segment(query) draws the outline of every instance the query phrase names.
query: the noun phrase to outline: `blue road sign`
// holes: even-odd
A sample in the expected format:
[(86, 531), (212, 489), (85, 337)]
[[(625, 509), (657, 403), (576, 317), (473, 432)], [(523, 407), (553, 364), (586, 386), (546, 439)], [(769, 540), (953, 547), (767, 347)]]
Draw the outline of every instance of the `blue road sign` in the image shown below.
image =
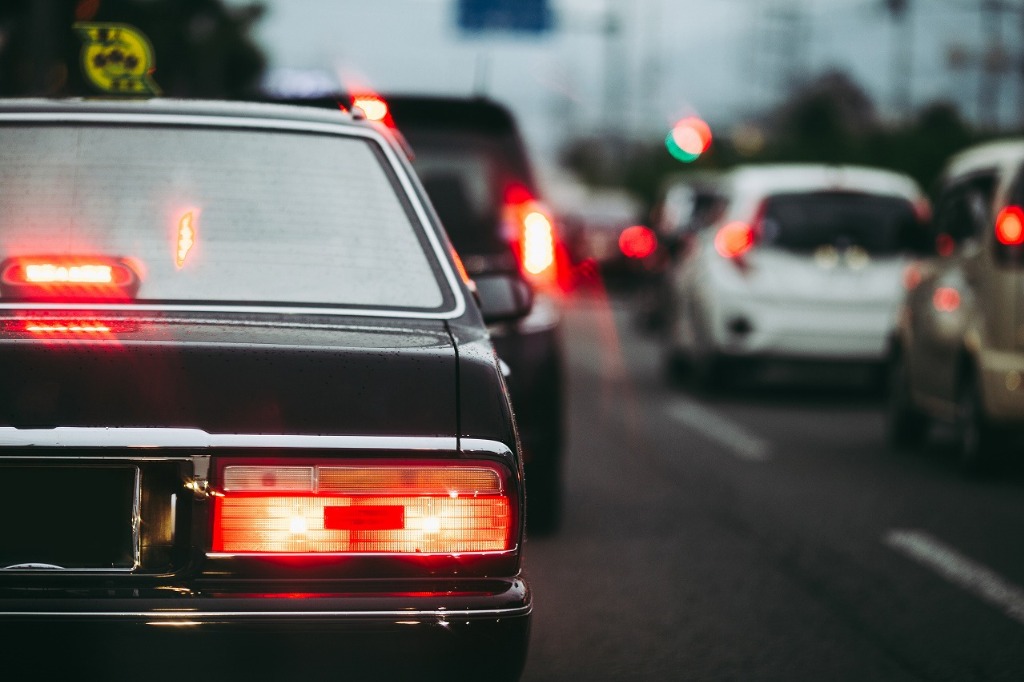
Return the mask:
[(490, 31), (498, 31), (539, 34), (549, 31), (553, 28), (554, 22), (549, 0), (458, 0), (457, 9), (457, 24), (461, 30), (472, 33)]

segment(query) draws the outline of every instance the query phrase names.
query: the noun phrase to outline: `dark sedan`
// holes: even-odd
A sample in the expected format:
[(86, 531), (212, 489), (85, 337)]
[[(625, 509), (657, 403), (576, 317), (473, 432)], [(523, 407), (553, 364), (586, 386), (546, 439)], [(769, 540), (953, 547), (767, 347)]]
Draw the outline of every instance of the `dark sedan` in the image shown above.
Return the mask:
[(91, 679), (203, 676), (287, 679), (300, 676), (516, 679), (525, 659), (532, 603), (520, 569), (524, 513), (521, 459), (507, 389), (483, 320), (515, 320), (528, 313), (532, 297), (515, 278), (480, 281), (483, 316), (406, 160), (387, 132), (338, 112), (269, 105), (152, 101), (127, 103), (8, 101), (0, 111), (0, 377), (0, 623), (7, 674), (45, 676), (55, 671)]

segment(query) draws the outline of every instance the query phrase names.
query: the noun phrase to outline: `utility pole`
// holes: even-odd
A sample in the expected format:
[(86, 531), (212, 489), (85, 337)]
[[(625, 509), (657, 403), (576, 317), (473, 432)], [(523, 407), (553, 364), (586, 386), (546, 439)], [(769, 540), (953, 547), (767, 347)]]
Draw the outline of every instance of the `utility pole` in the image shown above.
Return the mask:
[(778, 91), (783, 92), (793, 89), (805, 78), (807, 69), (807, 46), (809, 42), (810, 23), (802, 0), (776, 0), (768, 9), (765, 26), (766, 36), (766, 51), (770, 56), (771, 67)]
[(892, 104), (895, 115), (901, 119), (906, 119), (910, 114), (912, 106), (911, 86), (912, 88), (914, 39), (913, 22), (910, 16), (911, 0), (884, 0), (886, 8), (893, 20), (892, 42)]
[(1017, 109), (1019, 118), (1018, 125), (1023, 132), (1024, 130), (1024, 0), (1021, 0), (1021, 4), (1018, 8), (1018, 29), (1020, 32), (1020, 38), (1018, 42), (1018, 51), (1016, 58), (1018, 73), (1018, 104)]
[(999, 128), (999, 94), (1003, 78), (1009, 64), (1002, 36), (1003, 12), (1007, 7), (1002, 0), (981, 0), (981, 16), (982, 38), (988, 46), (982, 55), (978, 97), (979, 121), (984, 127), (994, 130)]
[(621, 120), (624, 109), (624, 103), (629, 101), (626, 90), (626, 78), (623, 71), (626, 66), (626, 61), (623, 40), (623, 19), (616, 0), (606, 0), (606, 7), (603, 22), (603, 35), (605, 44), (604, 85), (604, 100), (602, 104), (603, 124), (606, 133), (615, 134), (624, 134)]

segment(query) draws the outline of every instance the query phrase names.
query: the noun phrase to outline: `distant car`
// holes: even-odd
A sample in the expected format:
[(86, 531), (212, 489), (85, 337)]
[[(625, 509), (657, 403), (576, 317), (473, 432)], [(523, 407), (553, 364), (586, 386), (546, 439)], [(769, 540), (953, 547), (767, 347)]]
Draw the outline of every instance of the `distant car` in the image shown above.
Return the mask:
[(517, 679), (526, 656), (532, 600), (521, 573), (524, 505), (521, 456), (510, 400), (483, 320), (512, 325), (529, 311), (531, 292), (515, 277), (490, 273), (477, 279), (484, 318), (410, 166), (389, 134), (343, 113), (283, 106), (209, 102), (9, 101), (0, 106), (0, 376), (0, 629), (11, 679), (179, 679), (194, 669), (242, 679), (317, 679), (342, 674), (380, 679)]
[(647, 277), (657, 256), (657, 239), (653, 230), (644, 224), (640, 201), (623, 191), (605, 189), (589, 191), (586, 195), (576, 198), (576, 205), (563, 207), (560, 215), (566, 225), (565, 238), (568, 252), (577, 269), (578, 279), (576, 284), (583, 285), (598, 283), (615, 287), (631, 287)]
[(688, 234), (670, 271), (671, 299), (665, 337), (668, 370), (674, 375), (685, 367), (701, 387), (714, 387), (728, 377), (730, 369), (741, 365), (754, 372), (761, 361), (847, 362), (879, 368), (883, 365), (902, 289), (902, 277), (908, 253), (920, 244), (926, 213), (926, 200), (911, 178), (883, 170), (859, 167), (791, 164), (738, 167), (715, 181), (713, 208), (704, 226)]
[(647, 275), (640, 284), (633, 304), (638, 325), (641, 329), (662, 331), (673, 300), (670, 274), (673, 261), (681, 254), (690, 235), (716, 219), (722, 210), (724, 199), (718, 192), (714, 174), (700, 172), (670, 177), (665, 181), (651, 210), (650, 219), (657, 248), (647, 257)]
[(968, 469), (976, 468), (1024, 432), (1024, 221), (1024, 139), (985, 144), (960, 153), (949, 162), (941, 178), (935, 225), (938, 256), (910, 270), (912, 288), (907, 293), (892, 349), (887, 431), (893, 446), (918, 445), (926, 438), (931, 421), (943, 421), (955, 426), (960, 462)]

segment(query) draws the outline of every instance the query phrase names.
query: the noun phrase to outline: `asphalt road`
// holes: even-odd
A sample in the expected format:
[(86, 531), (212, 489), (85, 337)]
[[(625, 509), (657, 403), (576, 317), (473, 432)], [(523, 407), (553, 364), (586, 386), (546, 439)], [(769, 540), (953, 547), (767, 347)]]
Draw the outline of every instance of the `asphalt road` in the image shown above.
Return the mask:
[(884, 445), (881, 396), (845, 377), (813, 376), (763, 383), (745, 382), (710, 398), (667, 383), (663, 375), (657, 342), (632, 328), (626, 301), (589, 296), (566, 306), (566, 339), (570, 393), (566, 512), (563, 528), (556, 536), (528, 539), (525, 570), (535, 592), (534, 628), (525, 680), (1024, 680), (1024, 463), (1006, 462), (989, 476), (969, 478), (958, 472), (949, 452), (948, 435), (939, 431), (922, 453), (895, 453)]

